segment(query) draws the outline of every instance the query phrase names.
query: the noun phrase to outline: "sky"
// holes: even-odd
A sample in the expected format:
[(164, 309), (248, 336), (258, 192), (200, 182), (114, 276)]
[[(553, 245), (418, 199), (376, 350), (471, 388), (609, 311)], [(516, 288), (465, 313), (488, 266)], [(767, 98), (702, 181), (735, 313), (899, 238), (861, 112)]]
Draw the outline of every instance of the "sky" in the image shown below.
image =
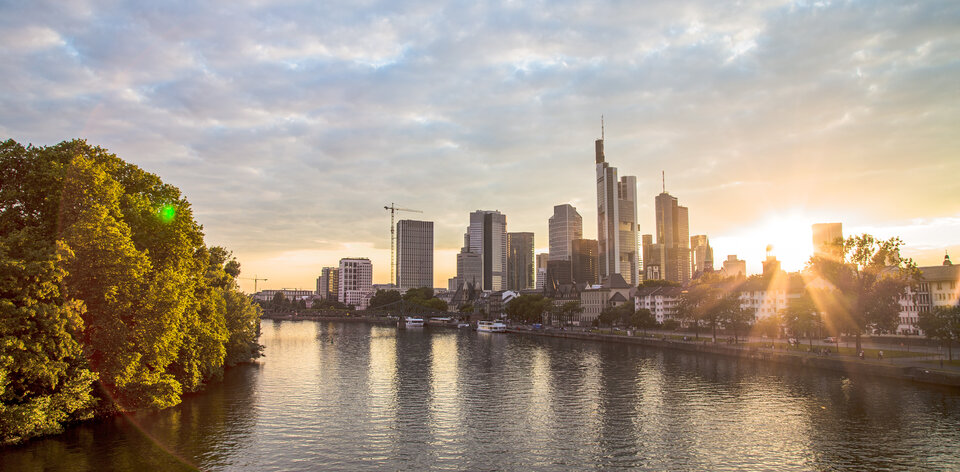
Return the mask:
[[(653, 201), (665, 172), (665, 189), (689, 209), (691, 234), (709, 235), (718, 265), (730, 253), (747, 260), (749, 272), (758, 272), (768, 244), (787, 270), (800, 270), (811, 251), (811, 223), (843, 222), (845, 235), (864, 233), (904, 239), (904, 253), (923, 265), (940, 265), (946, 250), (960, 263), (960, 1), (854, 2), (714, 1), (587, 2), (285, 1), (57, 2), (0, 0), (0, 138), (43, 146), (82, 137), (182, 189), (210, 243), (233, 250), (247, 278), (267, 278), (257, 288), (313, 288), (323, 266), (336, 266), (340, 257), (370, 257), (376, 284), (389, 281), (390, 204), (424, 211), (397, 216), (435, 222), (435, 287), (446, 287), (472, 210), (499, 210), (507, 215), (508, 231), (535, 231), (537, 253), (548, 250), (547, 221), (555, 204), (571, 203), (584, 218), (584, 238), (597, 237), (594, 150), (604, 116), (606, 159), (623, 175), (637, 175), (639, 232), (654, 233)], [(254, 281), (243, 279), (241, 287), (252, 291)]]

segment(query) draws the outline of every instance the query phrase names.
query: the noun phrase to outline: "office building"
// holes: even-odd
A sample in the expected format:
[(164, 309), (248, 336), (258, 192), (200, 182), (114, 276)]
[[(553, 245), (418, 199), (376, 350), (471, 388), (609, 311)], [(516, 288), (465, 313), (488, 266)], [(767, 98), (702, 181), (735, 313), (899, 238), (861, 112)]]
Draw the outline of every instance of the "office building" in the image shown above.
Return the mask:
[(395, 285), (403, 292), (411, 288), (433, 287), (433, 268), (434, 234), (433, 221), (399, 220), (396, 229), (397, 279)]
[(650, 233), (642, 236), (642, 259), (644, 271), (643, 274), (643, 280), (659, 280), (663, 279), (661, 269), (662, 264), (661, 257), (661, 247), (653, 242), (653, 237)]
[(330, 300), (338, 298), (338, 292), (339, 282), (338, 269), (333, 267), (324, 267), (317, 282), (317, 295), (324, 299)]
[(746, 277), (746, 262), (743, 260), (739, 260), (736, 255), (728, 255), (727, 259), (723, 263), (721, 271), (721, 277), (727, 278), (728, 277)]
[(660, 275), (662, 279), (685, 284), (690, 281), (690, 272), (691, 268), (689, 242), (690, 242), (689, 229), (688, 208), (678, 205), (678, 200), (664, 191), (655, 198), (657, 247), (659, 251)]
[[(458, 272), (458, 277), (463, 284), (474, 281), (478, 289), (498, 291), (505, 289), (507, 272), (507, 244), (506, 217), (498, 211), (484, 211), (478, 210), (470, 214), (470, 223), (464, 237), (464, 246), (457, 258)], [(476, 270), (479, 263), (479, 271)]]
[(573, 281), (578, 284), (583, 284), (594, 285), (599, 284), (598, 259), (598, 241), (589, 239), (576, 239), (572, 241), (572, 271)]
[(822, 257), (826, 256), (836, 258), (842, 256), (842, 250), (834, 246), (835, 242), (843, 240), (842, 223), (820, 223), (812, 225), (812, 238), (814, 255)]
[(696, 278), (705, 273), (713, 272), (713, 250), (706, 235), (696, 235), (690, 237), (690, 250), (692, 262), (692, 277)]
[(536, 254), (536, 275), (535, 290), (543, 290), (546, 284), (547, 268), (549, 257), (549, 253), (543, 253), (539, 254)]
[(571, 244), (573, 240), (582, 238), (582, 217), (572, 205), (566, 204), (554, 206), (554, 214), (549, 219), (549, 256), (550, 260), (571, 260), (572, 250)]
[(372, 264), (368, 258), (344, 258), (340, 260), (338, 274), (339, 278), (338, 289), (338, 300), (342, 303), (352, 306), (360, 310), (366, 309), (373, 293), (372, 276)]
[(627, 284), (634, 285), (639, 282), (639, 261), (636, 216), (636, 178), (632, 176), (624, 176), (618, 180), (617, 169), (606, 162), (603, 149), (604, 138), (595, 141), (596, 175), (597, 185), (598, 233), (598, 270), (601, 281), (605, 280), (612, 274), (620, 274)]
[(517, 232), (515, 233), (507, 233), (507, 290), (517, 291), (535, 288), (534, 238), (534, 232)]

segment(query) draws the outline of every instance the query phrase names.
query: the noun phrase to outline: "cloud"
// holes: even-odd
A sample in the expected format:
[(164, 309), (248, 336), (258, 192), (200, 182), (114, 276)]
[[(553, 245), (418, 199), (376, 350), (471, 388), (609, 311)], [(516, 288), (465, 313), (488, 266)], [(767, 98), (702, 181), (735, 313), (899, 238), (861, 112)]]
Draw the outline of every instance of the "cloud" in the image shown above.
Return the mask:
[[(588, 222), (595, 213), (593, 150), (601, 114), (606, 115), (607, 159), (625, 175), (638, 175), (640, 198), (651, 200), (660, 190), (660, 170), (667, 171), (667, 189), (691, 209), (691, 231), (723, 237), (769, 213), (800, 207), (806, 214), (886, 225), (912, 218), (937, 218), (956, 214), (960, 109), (956, 85), (960, 76), (960, 7), (954, 2), (749, 2), (733, 5), (716, 2), (505, 2), (177, 2), (120, 4), (91, 2), (5, 4), (0, 7), (0, 131), (18, 141), (48, 144), (79, 136), (103, 146), (182, 188), (211, 240), (232, 247), (239, 256), (266, 262), (286, 251), (327, 251), (317, 265), (336, 263), (336, 251), (317, 242), (367, 242), (373, 251), (387, 250), (389, 219), (381, 207), (392, 202), (426, 211), (422, 217), (436, 222), (437, 249), (456, 250), (473, 209), (501, 209), (511, 230), (536, 231), (539, 248), (544, 246), (552, 205), (573, 201)], [(280, 263), (269, 270), (304, 285), (310, 269), (285, 270)], [(653, 210), (646, 202), (640, 209), (641, 232), (652, 232)], [(585, 224), (585, 235), (594, 237), (596, 228)]]

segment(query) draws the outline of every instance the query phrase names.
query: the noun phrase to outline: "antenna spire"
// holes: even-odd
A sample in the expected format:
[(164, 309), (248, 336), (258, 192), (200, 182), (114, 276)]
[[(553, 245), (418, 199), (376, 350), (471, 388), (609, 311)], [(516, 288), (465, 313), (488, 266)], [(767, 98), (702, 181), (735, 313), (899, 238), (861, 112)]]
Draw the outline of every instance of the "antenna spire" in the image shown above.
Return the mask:
[(662, 171), (662, 183), (663, 193), (665, 193), (665, 171)]
[(605, 116), (601, 115), (601, 140), (603, 140), (605, 139), (604, 132), (604, 117)]

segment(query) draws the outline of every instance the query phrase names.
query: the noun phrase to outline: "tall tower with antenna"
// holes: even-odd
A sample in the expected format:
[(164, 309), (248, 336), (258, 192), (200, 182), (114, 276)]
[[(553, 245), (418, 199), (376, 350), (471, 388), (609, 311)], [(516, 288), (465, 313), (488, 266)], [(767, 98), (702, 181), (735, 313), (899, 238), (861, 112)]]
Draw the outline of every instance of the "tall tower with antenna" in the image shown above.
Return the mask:
[(612, 274), (620, 274), (626, 282), (633, 285), (639, 284), (639, 259), (636, 208), (636, 176), (624, 176), (618, 179), (617, 168), (611, 166), (605, 160), (604, 150), (605, 132), (604, 116), (601, 116), (601, 138), (595, 141), (598, 230), (598, 270), (601, 282), (607, 281)]

